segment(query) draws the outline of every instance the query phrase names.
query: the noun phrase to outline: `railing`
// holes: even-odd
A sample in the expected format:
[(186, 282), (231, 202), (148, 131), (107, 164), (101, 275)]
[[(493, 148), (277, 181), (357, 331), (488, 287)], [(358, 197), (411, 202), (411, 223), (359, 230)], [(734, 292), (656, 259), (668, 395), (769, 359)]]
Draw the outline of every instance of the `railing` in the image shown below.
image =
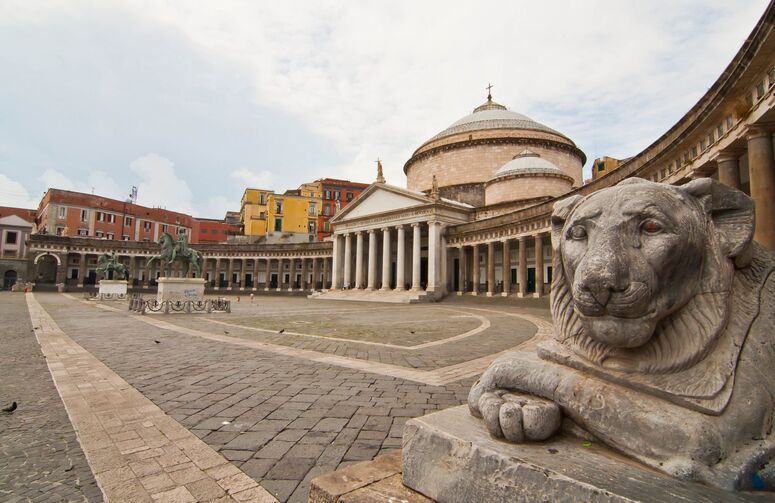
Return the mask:
[(109, 293), (89, 292), (85, 292), (84, 297), (90, 300), (109, 300), (107, 301), (116, 300), (127, 300), (127, 293)]
[(134, 295), (129, 300), (129, 306), (128, 310), (142, 314), (151, 313), (184, 313), (188, 314), (200, 312), (210, 313), (215, 312), (231, 313), (231, 301), (222, 298), (199, 300), (175, 300), (160, 301), (153, 299), (148, 300), (144, 299), (138, 295)]

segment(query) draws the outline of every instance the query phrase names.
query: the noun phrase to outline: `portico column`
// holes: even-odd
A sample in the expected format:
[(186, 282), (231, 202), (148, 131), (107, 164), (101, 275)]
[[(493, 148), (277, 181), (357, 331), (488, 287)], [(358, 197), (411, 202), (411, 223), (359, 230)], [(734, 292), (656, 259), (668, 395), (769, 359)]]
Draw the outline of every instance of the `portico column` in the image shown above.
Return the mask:
[(253, 262), (253, 278), (252, 276), (253, 282), (252, 289), (253, 291), (257, 291), (258, 287), (258, 281), (259, 263), (259, 259), (254, 257)]
[(543, 297), (543, 281), (544, 283), (543, 274), (544, 270), (543, 251), (543, 234), (539, 234), (535, 236), (535, 273), (536, 289), (534, 297)]
[(405, 290), (405, 255), (406, 257), (405, 248), (405, 228), (402, 224), (397, 227), (397, 249), (396, 272), (397, 273), (396, 280), (396, 290), (403, 291)]
[(81, 253), (79, 260), (79, 268), (78, 287), (83, 288), (85, 284), (85, 280), (87, 263), (87, 257), (85, 253)]
[(750, 186), (750, 192), (755, 204), (756, 213), (754, 239), (770, 250), (775, 250), (775, 189), (775, 159), (773, 155), (772, 133), (762, 129), (754, 128), (746, 136), (748, 143), (748, 159)]
[(381, 290), (385, 291), (390, 290), (391, 268), (392, 260), (390, 236), (390, 227), (382, 229), (383, 241), (382, 266), (382, 285)]
[(333, 234), (333, 246), (332, 269), (332, 273), (331, 290), (335, 290), (339, 288), (340, 276), (339, 269), (340, 271), (341, 260), (339, 257), (340, 250), (342, 245), (341, 244), (342, 236), (339, 234)]
[(221, 285), (220, 282), (220, 269), (221, 261), (220, 257), (215, 259), (214, 270), (214, 289), (219, 289)]
[(732, 152), (721, 152), (716, 159), (718, 175), (718, 180), (726, 185), (737, 189), (741, 188), (740, 172), (738, 155)]
[(276, 291), (280, 291), (282, 290), (284, 274), (283, 269), (283, 259), (278, 257), (277, 261), (278, 263), (278, 279)]
[(356, 234), (356, 262), (355, 275), (354, 288), (359, 289), (363, 288), (363, 232), (359, 230)]
[(494, 250), (495, 243), (491, 241), (487, 243), (487, 291), (486, 295), (490, 297), (494, 294), (495, 278)]
[(319, 262), (317, 257), (312, 257), (312, 279), (311, 290), (316, 292), (317, 288), (317, 284), (319, 272)]
[(428, 250), (428, 278), (426, 291), (435, 292), (441, 289), (439, 283), (441, 278), (440, 271), (441, 260), (440, 259), (440, 231), (441, 227), (440, 222), (432, 221), (428, 223), (429, 227)]
[(372, 229), (368, 231), (369, 235), (369, 245), (368, 268), (368, 281), (367, 290), (375, 290), (376, 286), (376, 231)]
[(271, 259), (267, 257), (266, 261), (265, 278), (265, 286), (264, 290), (268, 292), (270, 284), (271, 268)]
[(345, 236), (344, 261), (344, 289), (352, 288), (352, 234), (348, 232)]
[(328, 288), (329, 274), (329, 260), (326, 256), (322, 259), (323, 265), (323, 270), (322, 289), (326, 290)]
[(295, 283), (296, 265), (296, 258), (290, 258), (289, 263), (289, 291), (293, 291)]
[(462, 295), (465, 291), (465, 259), (466, 255), (465, 251), (465, 247), (461, 245), (458, 248), (458, 282), (457, 295)]
[(227, 283), (227, 289), (231, 289), (233, 285), (233, 273), (234, 259), (229, 258), (228, 261)]
[(130, 256), (129, 258), (128, 273), (128, 277), (126, 278), (128, 286), (129, 287), (133, 286), (133, 282), (136, 271), (136, 265), (135, 256)]
[(439, 223), (439, 240), (440, 256), (439, 279), (439, 285), (441, 289), (442, 295), (446, 295), (450, 290), (449, 284), (448, 257), (449, 251), (447, 245), (447, 239), (444, 231), (444, 227)]
[(519, 291), (518, 296), (523, 297), (527, 296), (527, 275), (526, 252), (526, 236), (519, 237), (519, 252), (518, 275)]
[(245, 290), (245, 289), (247, 285), (247, 259), (243, 259), (241, 260), (240, 283), (240, 290)]
[(479, 245), (475, 243), (472, 247), (472, 280), (473, 284), (472, 289), (472, 295), (477, 296), (478, 294), (480, 278), (479, 253)]
[(420, 223), (412, 223), (413, 231), (413, 252), (412, 261), (412, 291), (417, 291), (421, 290), (421, 232)]
[(510, 251), (509, 240), (505, 239), (502, 243), (502, 273), (503, 289), (502, 296), (507, 296), (510, 294), (511, 286), (511, 276), (510, 255)]

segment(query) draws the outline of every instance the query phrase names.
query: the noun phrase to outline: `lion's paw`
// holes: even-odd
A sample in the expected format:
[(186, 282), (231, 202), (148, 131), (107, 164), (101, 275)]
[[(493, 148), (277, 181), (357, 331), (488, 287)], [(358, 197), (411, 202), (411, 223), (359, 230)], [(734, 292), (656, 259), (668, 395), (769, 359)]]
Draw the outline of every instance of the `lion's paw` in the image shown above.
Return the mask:
[(478, 408), (489, 431), (493, 436), (517, 443), (545, 440), (557, 432), (561, 424), (561, 410), (557, 404), (539, 397), (503, 391), (486, 392), (479, 397)]

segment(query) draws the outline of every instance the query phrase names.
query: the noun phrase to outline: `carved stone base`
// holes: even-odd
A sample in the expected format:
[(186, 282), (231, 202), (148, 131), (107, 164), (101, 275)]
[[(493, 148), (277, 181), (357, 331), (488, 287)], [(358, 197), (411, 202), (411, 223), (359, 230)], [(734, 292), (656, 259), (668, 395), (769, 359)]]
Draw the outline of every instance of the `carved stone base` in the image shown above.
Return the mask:
[(103, 296), (117, 297), (121, 296), (125, 297), (127, 293), (127, 288), (128, 282), (125, 280), (111, 280), (103, 279), (99, 281), (98, 295)]
[(204, 299), (204, 290), (206, 281), (202, 278), (174, 278), (160, 277), (158, 281), (157, 299), (159, 302), (166, 301), (196, 301)]
[(511, 502), (560, 501), (628, 502), (710, 502), (772, 501), (770, 493), (737, 492), (733, 493), (695, 483), (680, 481), (659, 473), (595, 443), (589, 444), (575, 437), (561, 436), (546, 442), (517, 445), (493, 439), (486, 430), (481, 420), (470, 416), (467, 406), (459, 406), (408, 421), (405, 425), (403, 439), (403, 483), (437, 502), (452, 503), (507, 501)]

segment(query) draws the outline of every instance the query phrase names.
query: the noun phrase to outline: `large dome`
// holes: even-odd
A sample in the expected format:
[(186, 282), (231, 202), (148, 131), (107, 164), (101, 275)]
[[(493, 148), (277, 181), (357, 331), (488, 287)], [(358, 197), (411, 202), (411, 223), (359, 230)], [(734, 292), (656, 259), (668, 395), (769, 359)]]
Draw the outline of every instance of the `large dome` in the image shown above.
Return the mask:
[(492, 129), (516, 129), (540, 131), (566, 137), (560, 133), (522, 114), (508, 110), (506, 107), (489, 99), (484, 104), (476, 107), (472, 113), (460, 119), (441, 132), (436, 135), (425, 143), (428, 143), (444, 137), (465, 132)]

